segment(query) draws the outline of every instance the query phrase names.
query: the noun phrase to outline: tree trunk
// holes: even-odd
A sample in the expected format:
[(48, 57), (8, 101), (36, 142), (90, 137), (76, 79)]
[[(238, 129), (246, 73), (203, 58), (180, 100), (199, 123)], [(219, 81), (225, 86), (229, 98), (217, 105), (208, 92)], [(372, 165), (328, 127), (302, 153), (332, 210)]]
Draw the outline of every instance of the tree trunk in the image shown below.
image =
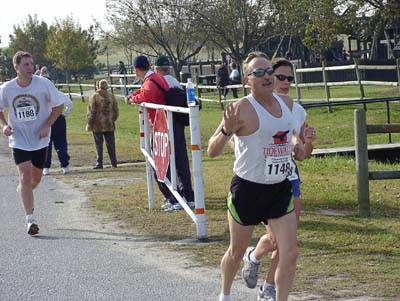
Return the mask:
[(388, 31), (384, 30), (384, 34), (386, 39), (387, 45), (387, 51), (388, 59), (394, 59), (394, 55), (393, 50), (391, 46), (390, 37), (387, 32)]
[[(287, 50), (285, 54), (285, 57), (289, 59), (292, 59), (293, 58), (293, 54), (291, 50), (292, 44), (292, 36), (289, 36), (289, 40)], [(290, 56), (289, 58), (289, 54), (291, 54)]]
[(283, 37), (282, 35), (279, 43), (274, 53), (272, 58), (271, 59), (275, 58), (278, 52), (281, 47), (285, 37), (283, 34)]

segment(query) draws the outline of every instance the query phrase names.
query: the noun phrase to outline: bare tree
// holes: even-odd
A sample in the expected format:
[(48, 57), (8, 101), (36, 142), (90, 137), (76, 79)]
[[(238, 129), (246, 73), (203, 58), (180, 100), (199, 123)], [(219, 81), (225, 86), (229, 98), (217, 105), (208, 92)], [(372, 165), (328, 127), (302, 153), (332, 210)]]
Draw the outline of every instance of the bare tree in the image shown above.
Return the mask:
[(174, 66), (174, 70), (177, 76), (187, 60), (200, 52), (207, 39), (204, 34), (204, 30), (198, 26), (198, 23), (190, 11), (183, 9), (194, 1), (186, 0), (156, 0), (152, 1), (140, 0), (108, 0), (107, 5), (109, 12), (108, 22), (112, 25), (113, 29), (107, 33), (110, 38), (119, 43), (126, 45), (127, 48), (134, 51), (152, 56), (159, 55), (166, 55), (170, 58)]

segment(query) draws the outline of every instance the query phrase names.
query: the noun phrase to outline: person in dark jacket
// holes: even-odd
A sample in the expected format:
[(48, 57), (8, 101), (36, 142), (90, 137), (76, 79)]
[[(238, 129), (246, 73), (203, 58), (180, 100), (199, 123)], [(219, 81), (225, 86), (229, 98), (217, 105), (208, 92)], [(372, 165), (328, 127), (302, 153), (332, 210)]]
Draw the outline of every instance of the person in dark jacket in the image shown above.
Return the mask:
[(217, 86), (219, 89), (221, 95), (221, 99), (225, 99), (226, 96), (229, 91), (229, 88), (225, 88), (228, 84), (229, 86), (229, 73), (226, 65), (224, 64), (223, 64), (218, 67), (217, 72), (216, 78), (217, 82)]

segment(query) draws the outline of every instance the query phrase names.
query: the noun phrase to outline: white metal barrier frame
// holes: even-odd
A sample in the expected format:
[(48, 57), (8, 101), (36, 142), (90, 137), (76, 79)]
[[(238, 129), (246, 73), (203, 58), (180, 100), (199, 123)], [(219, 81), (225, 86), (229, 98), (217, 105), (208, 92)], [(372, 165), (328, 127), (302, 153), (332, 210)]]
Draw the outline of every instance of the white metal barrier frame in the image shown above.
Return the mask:
[[(147, 109), (160, 109), (167, 112), (167, 117), (170, 145), (171, 152), (170, 155), (170, 170), (171, 182), (166, 177), (164, 182), (168, 188), (184, 209), (196, 225), (197, 239), (203, 240), (207, 238), (204, 191), (204, 185), (202, 161), (201, 142), (199, 106), (191, 106), (187, 108), (154, 104), (154, 103), (143, 103), (139, 104), (140, 142), (140, 148), (146, 159), (146, 170), (149, 208), (154, 209), (153, 171), (155, 164), (152, 154), (151, 139), (151, 127), (149, 122)], [(194, 188), (195, 209), (192, 211), (184, 199), (177, 190), (177, 178), (175, 160), (173, 126), (172, 112), (176, 112), (189, 114), (190, 124), (190, 132), (192, 163), (192, 172)]]

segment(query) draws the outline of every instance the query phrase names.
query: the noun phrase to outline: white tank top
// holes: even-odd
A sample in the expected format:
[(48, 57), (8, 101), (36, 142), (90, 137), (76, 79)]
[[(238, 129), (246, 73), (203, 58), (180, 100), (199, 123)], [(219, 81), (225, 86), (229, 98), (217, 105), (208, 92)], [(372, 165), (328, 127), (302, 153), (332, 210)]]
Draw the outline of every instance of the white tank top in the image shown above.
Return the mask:
[(306, 111), (304, 109), (301, 105), (297, 103), (293, 103), (293, 107), (292, 110), (294, 127), (295, 133), (296, 135), (300, 135), (301, 129), (306, 119), (307, 115)]
[(275, 117), (268, 112), (251, 94), (246, 97), (254, 108), (257, 114), (259, 122), (259, 127), (253, 134), (246, 136), (240, 136), (234, 135), (235, 145), (235, 155), (234, 170), (235, 174), (242, 178), (256, 183), (267, 184), (272, 184), (281, 182), (290, 175), (293, 169), (293, 164), (291, 159), (292, 147), (293, 118), (292, 113), (282, 99), (274, 93), (274, 97), (281, 107), (281, 117)]

